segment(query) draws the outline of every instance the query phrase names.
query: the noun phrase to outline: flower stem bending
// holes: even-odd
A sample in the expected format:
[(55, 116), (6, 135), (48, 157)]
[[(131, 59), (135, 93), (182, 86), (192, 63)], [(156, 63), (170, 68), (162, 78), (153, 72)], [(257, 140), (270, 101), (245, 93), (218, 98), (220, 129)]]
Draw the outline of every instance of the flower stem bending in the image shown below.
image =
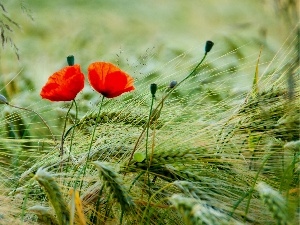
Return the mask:
[[(170, 89), (157, 105), (154, 109), (152, 114), (148, 121), (150, 121), (154, 118), (159, 114), (163, 104), (166, 98), (180, 85), (186, 80), (196, 73), (197, 70), (206, 58), (208, 52), (206, 51), (204, 55), (200, 61), (194, 68), (186, 77), (173, 87)], [(148, 126), (146, 126), (141, 133), (138, 139), (130, 156), (127, 166), (129, 166), (134, 154), (141, 139)]]
[(90, 151), (91, 151), (94, 138), (96, 129), (97, 127), (97, 121), (99, 121), (100, 114), (104, 99), (104, 97), (103, 95), (100, 103), (99, 110), (96, 117), (96, 122), (94, 126), (94, 128), (92, 134), (90, 143), (87, 156), (86, 161), (83, 168), (82, 177), (80, 184), (80, 188), (79, 189), (81, 190), (83, 184), (83, 180), (86, 172), (87, 164), (89, 160), (90, 155)]
[(67, 119), (69, 115), (69, 113), (73, 105), (73, 104), (75, 101), (73, 100), (66, 114), (64, 122), (64, 126), (61, 138), (60, 154), (60, 157), (63, 157), (64, 151), (63, 147), (64, 143), (64, 139), (65, 141), (64, 136), (66, 128), (67, 120)]
[[(74, 135), (75, 133), (75, 129), (77, 125), (78, 113), (78, 108), (77, 104), (75, 100), (73, 100), (75, 107), (75, 118), (74, 125), (71, 127), (73, 127), (71, 137), (69, 150), (68, 159), (68, 163), (70, 160), (71, 152), (72, 148)], [(63, 139), (64, 141), (66, 137), (66, 133), (65, 132)], [(65, 172), (68, 172), (68, 168), (67, 166), (67, 171)]]

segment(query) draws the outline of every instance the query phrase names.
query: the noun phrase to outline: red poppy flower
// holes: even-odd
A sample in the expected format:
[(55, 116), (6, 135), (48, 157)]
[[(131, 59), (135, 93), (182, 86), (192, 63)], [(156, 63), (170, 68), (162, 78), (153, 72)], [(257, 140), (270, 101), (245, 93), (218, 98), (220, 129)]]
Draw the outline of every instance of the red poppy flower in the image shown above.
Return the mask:
[(129, 75), (122, 71), (117, 67), (111, 63), (103, 62), (95, 62), (90, 64), (88, 68), (88, 78), (91, 85), (97, 92), (101, 93), (104, 97), (111, 98), (117, 97), (125, 92), (131, 91), (135, 89), (133, 85), (134, 79)]
[(76, 65), (71, 66), (67, 66), (51, 75), (48, 79), (47, 83), (45, 84), (40, 93), (41, 97), (52, 101), (67, 101), (74, 100), (77, 94), (83, 89), (84, 85), (84, 74), (80, 71), (80, 66), (76, 64)]

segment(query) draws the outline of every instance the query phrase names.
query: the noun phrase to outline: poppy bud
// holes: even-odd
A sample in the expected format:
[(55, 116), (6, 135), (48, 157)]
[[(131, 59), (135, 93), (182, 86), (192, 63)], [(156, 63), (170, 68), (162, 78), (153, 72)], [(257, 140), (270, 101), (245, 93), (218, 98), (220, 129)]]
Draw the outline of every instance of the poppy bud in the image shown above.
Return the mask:
[(153, 98), (154, 96), (155, 98), (155, 94), (157, 90), (157, 84), (153, 83), (150, 85), (150, 90)]
[(8, 104), (8, 102), (5, 96), (4, 96), (0, 94), (0, 104)]
[(212, 48), (214, 44), (212, 41), (208, 40), (206, 43), (205, 48), (205, 53), (211, 52), (210, 51)]
[(177, 85), (177, 81), (174, 80), (170, 82), (169, 88), (173, 88)]
[(75, 59), (73, 55), (69, 55), (67, 58), (67, 62), (69, 66), (73, 66), (75, 62)]

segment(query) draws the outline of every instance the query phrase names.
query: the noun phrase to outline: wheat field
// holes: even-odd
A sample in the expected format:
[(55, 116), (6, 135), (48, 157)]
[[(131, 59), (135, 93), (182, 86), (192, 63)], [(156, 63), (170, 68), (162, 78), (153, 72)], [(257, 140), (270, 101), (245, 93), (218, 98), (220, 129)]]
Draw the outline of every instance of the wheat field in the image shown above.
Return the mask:
[[(298, 2), (281, 0), (267, 1), (170, 1), (67, 1), (0, 1), (0, 22), (2, 46), (0, 54), (0, 141), (0, 224), (171, 224), (206, 224), (211, 225), (226, 224), (281, 224), (294, 225), (299, 221), (299, 175), (300, 169), (299, 110), (299, 43)], [(39, 92), (49, 76), (66, 65), (67, 55), (73, 55), (85, 75), (90, 62), (105, 61), (115, 64), (134, 78), (135, 90), (114, 98), (104, 98), (91, 88), (87, 79), (83, 90), (77, 96), (75, 101), (51, 102), (41, 98)], [(214, 41), (211, 51), (205, 52), (206, 40)], [(157, 85), (157, 92), (153, 94), (153, 84)], [(205, 54), (205, 60), (199, 64)]]

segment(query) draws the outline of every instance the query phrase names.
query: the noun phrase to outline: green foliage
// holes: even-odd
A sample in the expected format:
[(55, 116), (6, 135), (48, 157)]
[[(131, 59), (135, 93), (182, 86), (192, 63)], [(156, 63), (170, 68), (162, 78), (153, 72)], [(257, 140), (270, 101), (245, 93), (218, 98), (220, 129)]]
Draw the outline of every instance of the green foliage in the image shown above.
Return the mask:
[[(277, 43), (282, 43), (278, 33), (278, 20), (273, 27), (269, 11), (264, 14), (255, 2), (249, 1), (246, 10), (258, 16), (251, 19), (253, 25), (231, 23), (224, 19), (232, 27), (224, 35), (214, 39), (215, 45), (203, 65), (194, 72), (159, 105), (169, 89), (170, 82), (176, 80), (178, 85), (195, 68), (204, 53), (205, 40), (198, 40), (199, 34), (196, 28), (200, 20), (202, 35), (218, 27), (218, 23), (212, 25), (208, 23), (212, 18), (197, 19), (199, 2), (195, 0), (192, 4), (174, 2), (166, 8), (158, 7), (157, 16), (148, 12), (156, 4), (161, 6), (161, 1), (153, 1), (149, 9), (141, 3), (132, 2), (128, 8), (118, 1), (103, 2), (100, 8), (95, 2), (67, 1), (59, 4), (55, 1), (41, 1), (32, 5), (34, 13), (43, 16), (34, 25), (22, 24), (27, 38), (17, 40), (22, 50), (22, 71), (10, 61), (4, 58), (1, 65), (3, 72), (0, 82), (1, 95), (5, 96), (5, 104), (1, 104), (0, 140), (0, 193), (1, 201), (10, 203), (4, 209), (0, 208), (0, 224), (8, 218), (19, 218), (24, 223), (64, 224), (73, 219), (75, 204), (68, 193), (82, 184), (80, 194), (83, 212), (89, 224), (262, 224), (289, 224), (299, 219), (299, 103), (298, 55), (296, 27), (289, 24), (290, 35), (280, 49)], [(79, 121), (75, 121), (77, 112), (72, 108), (69, 114), (63, 146), (60, 141), (65, 116), (70, 103), (51, 103), (39, 99), (38, 91), (43, 79), (64, 64), (57, 62), (74, 53), (84, 71), (90, 60), (102, 60), (115, 62), (135, 78), (135, 91), (113, 99), (104, 99), (100, 116), (96, 118), (99, 96), (87, 87), (78, 97)], [(155, 47), (144, 50), (146, 43), (164, 23), (159, 11), (170, 17), (168, 28), (176, 26), (184, 35), (184, 44), (171, 31), (159, 41), (153, 41)], [(151, 98), (149, 87), (150, 83), (157, 83), (157, 88), (153, 104), (159, 113), (151, 120), (146, 134)], [(5, 10), (11, 8), (13, 3), (0, 3), (0, 10), (6, 17), (0, 18), (3, 26), (16, 27)], [(279, 14), (293, 18), (292, 6), (295, 1), (280, 1)], [(220, 3), (213, 1), (201, 9), (215, 15)], [(8, 103), (34, 110), (46, 120), (46, 125), (33, 111), (10, 107)], [(57, 22), (53, 15), (54, 10), (67, 16)], [(85, 20), (83, 9), (98, 20)], [(116, 57), (111, 55), (124, 43), (130, 50), (120, 49)], [(135, 30), (128, 38), (123, 32), (126, 28)], [(260, 31), (256, 31), (257, 20), (264, 22)], [(134, 15), (142, 16), (144, 24), (140, 24)], [(95, 136), (89, 149), (93, 128), (95, 127)], [(74, 224), (80, 224), (79, 215), (75, 215)], [(53, 131), (56, 141), (51, 136), (47, 123)], [(241, 9), (240, 3), (236, 3), (230, 7)], [(188, 31), (185, 24), (189, 24), (193, 29)], [(54, 38), (67, 36), (67, 40)], [(39, 182), (32, 183), (32, 176)], [(261, 44), (265, 45), (260, 55)], [(50, 26), (47, 19), (52, 17)], [(87, 171), (82, 178), (82, 170)], [(61, 149), (65, 153), (60, 156)]]

